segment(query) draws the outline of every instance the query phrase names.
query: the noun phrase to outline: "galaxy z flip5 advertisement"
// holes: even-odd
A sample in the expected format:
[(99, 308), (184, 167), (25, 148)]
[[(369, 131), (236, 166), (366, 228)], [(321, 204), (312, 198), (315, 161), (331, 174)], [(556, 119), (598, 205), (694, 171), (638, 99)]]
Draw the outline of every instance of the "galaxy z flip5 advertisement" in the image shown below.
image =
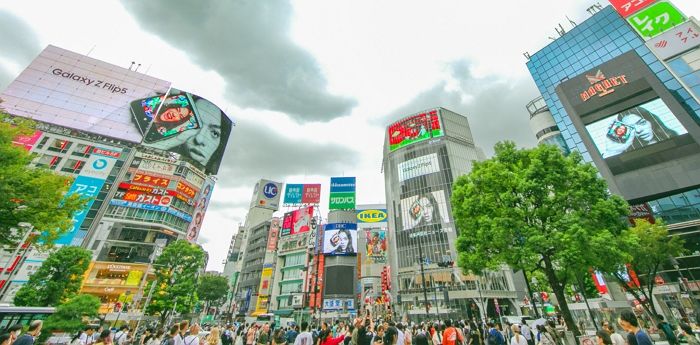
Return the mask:
[(218, 170), (231, 130), (232, 123), (221, 109), (208, 100), (193, 94), (175, 89), (170, 89), (168, 93), (133, 101), (130, 106), (134, 121), (143, 135), (143, 145), (167, 151), (178, 153), (204, 168), (208, 174), (216, 174)]

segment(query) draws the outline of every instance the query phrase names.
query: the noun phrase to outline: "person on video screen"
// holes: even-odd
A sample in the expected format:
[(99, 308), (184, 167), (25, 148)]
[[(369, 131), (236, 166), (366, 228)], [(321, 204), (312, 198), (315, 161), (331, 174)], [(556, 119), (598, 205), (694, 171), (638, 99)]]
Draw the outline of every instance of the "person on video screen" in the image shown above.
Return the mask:
[(347, 254), (355, 252), (352, 243), (352, 236), (350, 230), (344, 229), (340, 229), (331, 239), (331, 245), (336, 246), (332, 253), (337, 254)]
[(642, 107), (639, 106), (634, 108), (624, 111), (611, 118), (605, 138), (605, 149), (602, 155), (604, 159), (610, 157), (626, 152), (632, 151), (670, 138), (678, 135), (677, 132), (667, 127), (665, 123), (656, 115)]
[(434, 193), (426, 193), (420, 195), (411, 205), (409, 211), (411, 217), (416, 223), (414, 226), (433, 224), (439, 221), (438, 204), (433, 194)]
[[(197, 111), (200, 127), (183, 131), (168, 138), (148, 145), (150, 146), (168, 151), (180, 153), (190, 158), (197, 163), (204, 167), (207, 172), (213, 173), (217, 172), (221, 157), (225, 148), (227, 139), (231, 130), (231, 123), (224, 118), (225, 116), (218, 107), (206, 99), (199, 98), (194, 101)], [(174, 119), (183, 115), (172, 112), (167, 115), (166, 119)]]

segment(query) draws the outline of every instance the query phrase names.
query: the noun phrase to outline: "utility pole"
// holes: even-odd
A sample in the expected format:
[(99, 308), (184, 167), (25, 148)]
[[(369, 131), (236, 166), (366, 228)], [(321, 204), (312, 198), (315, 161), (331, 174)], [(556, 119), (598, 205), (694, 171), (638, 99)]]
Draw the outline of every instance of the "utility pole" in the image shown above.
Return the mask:
[[(539, 313), (533, 293), (530, 285), (530, 281), (528, 279), (527, 273), (525, 269), (522, 269), (527, 290), (533, 307), (534, 313), (537, 319), (541, 318), (540, 317)], [(533, 280), (535, 279), (533, 276)]]
[(429, 317), (429, 311), (427, 294), (426, 285), (426, 281), (424, 271), (424, 266), (423, 264), (424, 260), (423, 255), (422, 246), (419, 241), (418, 250), (419, 248), (419, 255), (420, 269), (422, 280), (422, 286), (424, 298), (424, 302), (426, 313), (426, 319), (430, 318)]

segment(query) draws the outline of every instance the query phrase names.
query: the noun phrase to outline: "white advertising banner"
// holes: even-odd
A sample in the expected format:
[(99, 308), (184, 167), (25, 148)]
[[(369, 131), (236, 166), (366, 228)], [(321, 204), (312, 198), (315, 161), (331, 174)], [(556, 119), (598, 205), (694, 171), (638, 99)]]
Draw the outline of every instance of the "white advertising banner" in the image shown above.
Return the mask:
[(436, 153), (419, 157), (398, 164), (398, 173), (399, 181), (402, 182), (408, 179), (433, 173), (440, 171), (439, 161)]
[(655, 53), (661, 60), (665, 60), (679, 54), (691, 49), (700, 45), (700, 25), (695, 18), (691, 18), (689, 21), (665, 32), (653, 38), (646, 42), (647, 47)]

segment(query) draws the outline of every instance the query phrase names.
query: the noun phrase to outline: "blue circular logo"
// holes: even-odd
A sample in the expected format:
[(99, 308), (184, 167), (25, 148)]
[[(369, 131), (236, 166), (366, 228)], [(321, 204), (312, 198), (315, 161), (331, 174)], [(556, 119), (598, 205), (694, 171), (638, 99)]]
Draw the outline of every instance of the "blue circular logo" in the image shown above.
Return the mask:
[(104, 159), (97, 159), (92, 165), (93, 168), (97, 170), (101, 170), (105, 168), (107, 165), (108, 164), (106, 160)]
[(266, 197), (270, 199), (276, 197), (278, 193), (278, 189), (276, 185), (272, 183), (269, 183), (265, 185), (263, 189), (263, 193)]

